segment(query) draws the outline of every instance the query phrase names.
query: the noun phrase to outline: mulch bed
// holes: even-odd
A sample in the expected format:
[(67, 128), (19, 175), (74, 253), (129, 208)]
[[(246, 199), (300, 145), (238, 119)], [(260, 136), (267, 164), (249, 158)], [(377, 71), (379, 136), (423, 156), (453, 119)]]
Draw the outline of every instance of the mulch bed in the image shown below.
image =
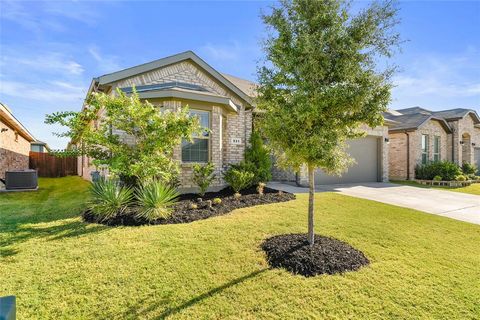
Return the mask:
[[(103, 221), (96, 221), (95, 217), (89, 209), (82, 214), (83, 218), (85, 222), (100, 223), (112, 226), (117, 226), (121, 225), (128, 226), (134, 226), (150, 224), (172, 224), (187, 223), (216, 216), (224, 215), (236, 209), (241, 208), (259, 205), (289, 201), (295, 199), (295, 195), (268, 188), (264, 188), (264, 195), (259, 195), (254, 187), (241, 192), (242, 195), (238, 200), (233, 197), (234, 192), (230, 188), (226, 188), (218, 192), (209, 192), (199, 201), (199, 194), (185, 194), (180, 196), (178, 201), (174, 206), (174, 212), (168, 219), (158, 219), (151, 222), (141, 219), (136, 218), (132, 209), (111, 219)], [(220, 204), (209, 206), (210, 202), (215, 198), (219, 198), (223, 201)], [(198, 206), (195, 210), (190, 207), (193, 202)]]
[(362, 252), (339, 240), (319, 235), (315, 235), (314, 247), (311, 247), (308, 243), (306, 234), (287, 234), (272, 237), (264, 241), (261, 247), (266, 253), (268, 262), (271, 267), (285, 269), (294, 274), (299, 274), (308, 277), (323, 274), (329, 274), (329, 275), (351, 271), (355, 271), (369, 264), (369, 260)]

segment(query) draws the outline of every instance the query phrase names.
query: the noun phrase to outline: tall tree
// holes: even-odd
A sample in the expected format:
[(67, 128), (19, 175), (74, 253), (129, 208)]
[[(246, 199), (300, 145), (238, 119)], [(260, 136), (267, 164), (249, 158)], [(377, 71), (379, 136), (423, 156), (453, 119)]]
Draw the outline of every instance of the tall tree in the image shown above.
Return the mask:
[(306, 165), (309, 182), (308, 239), (311, 246), (314, 242), (314, 194), (315, 190), (314, 171), (319, 168), (330, 174), (341, 174), (354, 162), (346, 151), (346, 140), (360, 137), (365, 134), (362, 125), (373, 127), (383, 124), (382, 112), (385, 111), (390, 100), (391, 77), (396, 68), (386, 63), (400, 45), (400, 38), (394, 27), (398, 23), (396, 6), (391, 2), (373, 3), (356, 14), (352, 14), (350, 2), (338, 0), (284, 0), (262, 17), (270, 32), (264, 44), (265, 60), (258, 70), (259, 94), (257, 105), (263, 113), (259, 120), (259, 126), (278, 158), (281, 166), (299, 169)]

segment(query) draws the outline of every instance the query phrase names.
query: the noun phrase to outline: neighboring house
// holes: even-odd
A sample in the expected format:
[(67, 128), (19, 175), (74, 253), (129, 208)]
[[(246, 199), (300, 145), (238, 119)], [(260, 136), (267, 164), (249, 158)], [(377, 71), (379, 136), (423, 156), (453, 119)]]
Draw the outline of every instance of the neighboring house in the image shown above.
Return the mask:
[(31, 133), (14, 117), (11, 110), (4, 104), (0, 103), (0, 179), (5, 179), (5, 171), (12, 170), (20, 170), (29, 168), (29, 161), (30, 143), (35, 140)]
[[(193, 143), (184, 143), (175, 149), (174, 156), (180, 163), (181, 167), (180, 181), (184, 191), (192, 191), (195, 186), (192, 181), (192, 167), (194, 163), (210, 161), (214, 164), (217, 178), (213, 185), (217, 189), (226, 186), (221, 176), (229, 164), (239, 162), (244, 159), (244, 154), (252, 129), (252, 115), (254, 107), (255, 84), (249, 81), (221, 73), (213, 68), (191, 51), (179, 54), (109, 74), (93, 79), (88, 94), (94, 91), (115, 94), (115, 89), (119, 88), (126, 93), (131, 93), (134, 85), (140, 97), (156, 105), (171, 108), (177, 108), (184, 105), (189, 105), (191, 112), (199, 117), (203, 125), (211, 129), (210, 135), (194, 139)], [(388, 178), (388, 153), (386, 141), (388, 134), (387, 126), (373, 129), (367, 129), (368, 137), (349, 142), (351, 146), (350, 151), (357, 162), (342, 178), (326, 176), (320, 170), (317, 175), (318, 184), (353, 182), (384, 181)], [(299, 174), (273, 168), (273, 178), (277, 180), (292, 180), (303, 184), (307, 176), (303, 169)], [(80, 157), (78, 163), (78, 173), (86, 179), (91, 179), (91, 172), (96, 170), (92, 165), (92, 161), (86, 157)]]
[(415, 179), (415, 165), (428, 163), (434, 161), (451, 161), (461, 165), (466, 162), (480, 166), (480, 118), (474, 110), (466, 109), (455, 109), (440, 111), (432, 111), (418, 107), (386, 112), (384, 116), (393, 123), (389, 128), (389, 137), (390, 179)]
[(31, 149), (29, 149), (33, 152), (36, 152), (45, 153), (50, 151), (50, 149), (47, 143), (40, 141), (35, 141), (31, 143)]

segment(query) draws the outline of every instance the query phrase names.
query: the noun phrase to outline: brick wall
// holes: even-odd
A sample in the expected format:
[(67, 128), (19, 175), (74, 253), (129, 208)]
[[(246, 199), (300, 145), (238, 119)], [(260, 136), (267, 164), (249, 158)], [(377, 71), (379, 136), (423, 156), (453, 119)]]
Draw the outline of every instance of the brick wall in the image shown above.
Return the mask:
[[(434, 136), (440, 136), (440, 159), (443, 161), (450, 160), (449, 145), (451, 138), (439, 121), (431, 120), (418, 130), (409, 132), (409, 142), (410, 146), (409, 153), (410, 157), (409, 164), (409, 170), (407, 170), (407, 135), (404, 133), (393, 133), (389, 134), (389, 151), (390, 165), (389, 174), (391, 180), (397, 180), (414, 179), (414, 174), (416, 165), (421, 164), (422, 154), (421, 143), (422, 135), (429, 135), (428, 157), (429, 161), (433, 161), (434, 145)], [(406, 175), (408, 171), (409, 176)]]
[(0, 178), (5, 178), (5, 171), (10, 170), (29, 169), (29, 160), (30, 142), (18, 133), (3, 120), (0, 117), (0, 129), (6, 129), (8, 130), (0, 133)]
[[(454, 162), (460, 165), (464, 162), (475, 163), (477, 159), (474, 159), (474, 148), (480, 147), (480, 129), (474, 127), (474, 123), (473, 119), (469, 114), (465, 118), (458, 120), (449, 122), (450, 126), (455, 129), (453, 145), (454, 149)], [(461, 140), (465, 143), (460, 144)], [(475, 146), (472, 145), (474, 142)]]

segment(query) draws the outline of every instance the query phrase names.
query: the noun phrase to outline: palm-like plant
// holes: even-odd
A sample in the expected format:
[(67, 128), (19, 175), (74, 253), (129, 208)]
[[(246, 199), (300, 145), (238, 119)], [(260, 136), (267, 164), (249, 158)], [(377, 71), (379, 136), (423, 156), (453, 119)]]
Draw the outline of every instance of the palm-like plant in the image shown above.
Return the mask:
[(104, 179), (100, 179), (92, 184), (91, 189), (92, 200), (90, 202), (89, 206), (91, 210), (95, 215), (99, 221), (104, 221), (124, 212), (129, 204), (133, 201), (133, 189), (126, 187), (121, 187), (117, 181)]
[(179, 195), (178, 191), (176, 189), (162, 183), (162, 182), (154, 180), (141, 186), (137, 190), (136, 195), (139, 206), (136, 216), (139, 218), (143, 218), (148, 221), (152, 221), (159, 218), (167, 218), (171, 215), (173, 211), (172, 207)]

